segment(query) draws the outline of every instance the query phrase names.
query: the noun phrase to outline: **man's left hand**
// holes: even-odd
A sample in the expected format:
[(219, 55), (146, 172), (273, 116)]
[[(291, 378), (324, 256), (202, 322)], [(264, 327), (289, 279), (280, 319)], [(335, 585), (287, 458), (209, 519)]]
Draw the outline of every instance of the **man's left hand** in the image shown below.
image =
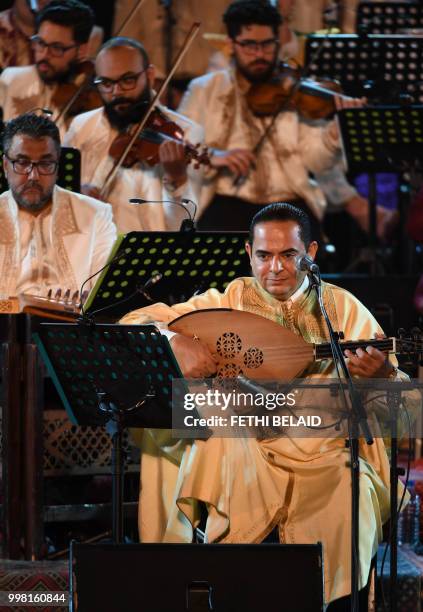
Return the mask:
[(164, 169), (164, 176), (167, 181), (171, 183), (174, 188), (177, 188), (186, 182), (187, 178), (187, 174), (186, 170), (187, 166), (185, 155), (185, 149), (184, 144), (178, 142), (166, 141), (161, 144), (159, 148), (159, 157)]
[[(393, 366), (388, 360), (386, 354), (372, 346), (368, 346), (365, 350), (360, 348), (354, 353), (349, 350), (345, 350), (345, 355), (348, 359), (348, 367), (350, 374), (366, 378), (388, 378), (393, 370)], [(379, 338), (383, 338), (383, 336), (376, 335)]]

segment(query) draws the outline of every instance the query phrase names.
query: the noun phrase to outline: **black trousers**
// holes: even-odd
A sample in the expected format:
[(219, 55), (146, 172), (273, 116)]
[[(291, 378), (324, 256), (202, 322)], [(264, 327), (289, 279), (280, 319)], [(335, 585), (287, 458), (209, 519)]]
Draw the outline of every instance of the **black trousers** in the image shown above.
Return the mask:
[[(208, 207), (197, 223), (198, 229), (209, 231), (247, 231), (255, 214), (270, 203), (262, 204), (253, 204), (245, 200), (235, 197), (216, 194)], [(321, 225), (317, 218), (313, 215), (305, 202), (301, 200), (296, 200), (288, 202), (307, 213), (310, 219), (312, 235), (312, 239), (321, 241), (322, 233)]]

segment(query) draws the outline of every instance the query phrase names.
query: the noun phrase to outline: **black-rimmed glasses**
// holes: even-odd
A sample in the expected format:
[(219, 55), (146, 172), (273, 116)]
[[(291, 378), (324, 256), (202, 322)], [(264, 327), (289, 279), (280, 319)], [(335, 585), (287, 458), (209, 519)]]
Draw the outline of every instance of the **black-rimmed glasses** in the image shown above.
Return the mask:
[(119, 88), (123, 91), (129, 91), (135, 88), (138, 80), (141, 75), (148, 69), (144, 67), (144, 69), (137, 73), (132, 74), (124, 75), (118, 79), (111, 79), (104, 77), (98, 77), (94, 80), (94, 84), (98, 87), (99, 90), (105, 93), (109, 93), (112, 92), (115, 85), (119, 85)]
[(80, 46), (78, 43), (76, 44), (66, 46), (58, 43), (46, 43), (39, 35), (35, 35), (30, 38), (31, 44), (34, 50), (44, 51), (47, 48), (53, 57), (61, 57), (69, 50)]
[(12, 165), (13, 169), (16, 174), (23, 175), (29, 175), (35, 167), (40, 175), (52, 175), (56, 173), (58, 166), (58, 161), (43, 160), (35, 162), (29, 160), (19, 159), (13, 159), (5, 154), (5, 156)]
[(257, 53), (260, 49), (265, 53), (269, 53), (274, 52), (279, 45), (279, 40), (276, 38), (272, 38), (261, 41), (253, 40), (248, 39), (239, 41), (233, 38), (233, 42), (242, 48), (246, 54), (251, 55)]

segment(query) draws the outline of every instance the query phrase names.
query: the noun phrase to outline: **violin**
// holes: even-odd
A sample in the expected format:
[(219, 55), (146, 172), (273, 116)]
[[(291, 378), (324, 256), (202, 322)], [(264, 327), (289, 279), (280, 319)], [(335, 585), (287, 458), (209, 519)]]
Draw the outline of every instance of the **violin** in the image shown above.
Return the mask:
[(68, 118), (74, 117), (78, 114), (99, 108), (103, 103), (99, 94), (92, 82), (95, 73), (94, 62), (91, 60), (86, 60), (77, 64), (73, 82), (61, 84), (56, 90), (52, 98), (52, 102), (55, 107), (61, 109), (56, 122), (63, 117)]
[(342, 95), (340, 85), (337, 81), (327, 80), (301, 79), (300, 69), (291, 66), (285, 63), (281, 63), (270, 80), (263, 83), (253, 84), (246, 95), (247, 102), (251, 111), (258, 117), (275, 116), (282, 110), (295, 110), (303, 117), (307, 119), (325, 119), (336, 112), (335, 97), (348, 98)]
[[(100, 191), (100, 199), (104, 199), (120, 168), (124, 163), (134, 144), (138, 142), (139, 136), (147, 125), (150, 118), (156, 111), (156, 104), (169, 83), (172, 77), (198, 32), (201, 24), (198, 22), (194, 22), (180, 50), (170, 71), (153, 97), (147, 110), (144, 116), (138, 124), (134, 126), (126, 142), (126, 147), (122, 148), (121, 154), (115, 161), (112, 168), (106, 178)], [(161, 136), (155, 138), (160, 138), (165, 136), (168, 138), (173, 138), (163, 132), (159, 132)], [(181, 131), (178, 125), (178, 131), (183, 132)], [(194, 146), (194, 151), (198, 149)]]
[[(133, 144), (130, 148), (122, 164), (123, 167), (129, 168), (140, 162), (146, 163), (152, 167), (159, 163), (159, 148), (163, 141), (172, 141), (184, 144), (185, 150), (185, 157), (188, 164), (195, 159), (195, 168), (198, 169), (201, 164), (209, 164), (210, 162), (206, 147), (199, 151), (199, 144), (195, 146), (184, 141), (184, 132), (179, 125), (174, 122), (169, 120), (163, 112), (156, 107), (151, 114), (146, 124)], [(109, 154), (115, 161), (119, 160), (126, 149), (132, 137), (132, 134), (123, 134), (117, 136), (110, 146)]]

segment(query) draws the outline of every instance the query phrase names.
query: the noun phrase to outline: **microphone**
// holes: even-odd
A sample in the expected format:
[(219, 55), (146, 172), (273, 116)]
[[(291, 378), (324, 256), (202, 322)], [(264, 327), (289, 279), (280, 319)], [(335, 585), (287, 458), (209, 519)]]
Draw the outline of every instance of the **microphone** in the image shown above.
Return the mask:
[[(182, 222), (180, 230), (185, 231), (194, 229), (194, 222), (197, 211), (197, 204), (193, 200), (182, 197), (180, 201), (176, 200), (149, 200), (141, 198), (130, 198), (129, 202), (134, 205), (143, 204), (158, 204), (158, 203), (162, 204), (167, 203), (176, 205), (184, 209), (185, 213), (187, 214), (187, 218)], [(189, 210), (186, 205), (192, 203), (194, 210), (193, 215)]]
[(309, 255), (304, 255), (306, 256), (301, 257), (297, 263), (297, 269), (301, 271), (305, 271), (309, 273), (315, 274), (319, 274), (320, 271), (318, 266)]
[[(82, 317), (78, 318), (78, 323), (94, 325), (94, 315), (127, 302), (133, 298), (139, 293), (143, 295), (149, 302), (153, 302), (153, 299), (147, 289), (151, 288), (163, 278), (163, 274), (159, 273), (149, 278), (145, 284), (137, 285), (134, 291), (130, 295), (96, 310), (88, 314), (82, 311)], [(109, 266), (115, 258), (108, 264)]]
[(163, 278), (163, 275), (160, 273), (157, 274), (149, 278), (145, 284), (137, 287), (137, 291), (143, 295), (148, 301), (153, 302), (153, 299), (150, 294), (147, 290), (151, 287), (152, 287)]
[(117, 260), (126, 255), (125, 250), (120, 250), (107, 263), (98, 270), (91, 275), (86, 279), (84, 281), (81, 286), (80, 293), (81, 298), (80, 305), (82, 318), (86, 316), (84, 309), (84, 301), (81, 296), (85, 295), (83, 291), (86, 284), (93, 278), (99, 274)]

